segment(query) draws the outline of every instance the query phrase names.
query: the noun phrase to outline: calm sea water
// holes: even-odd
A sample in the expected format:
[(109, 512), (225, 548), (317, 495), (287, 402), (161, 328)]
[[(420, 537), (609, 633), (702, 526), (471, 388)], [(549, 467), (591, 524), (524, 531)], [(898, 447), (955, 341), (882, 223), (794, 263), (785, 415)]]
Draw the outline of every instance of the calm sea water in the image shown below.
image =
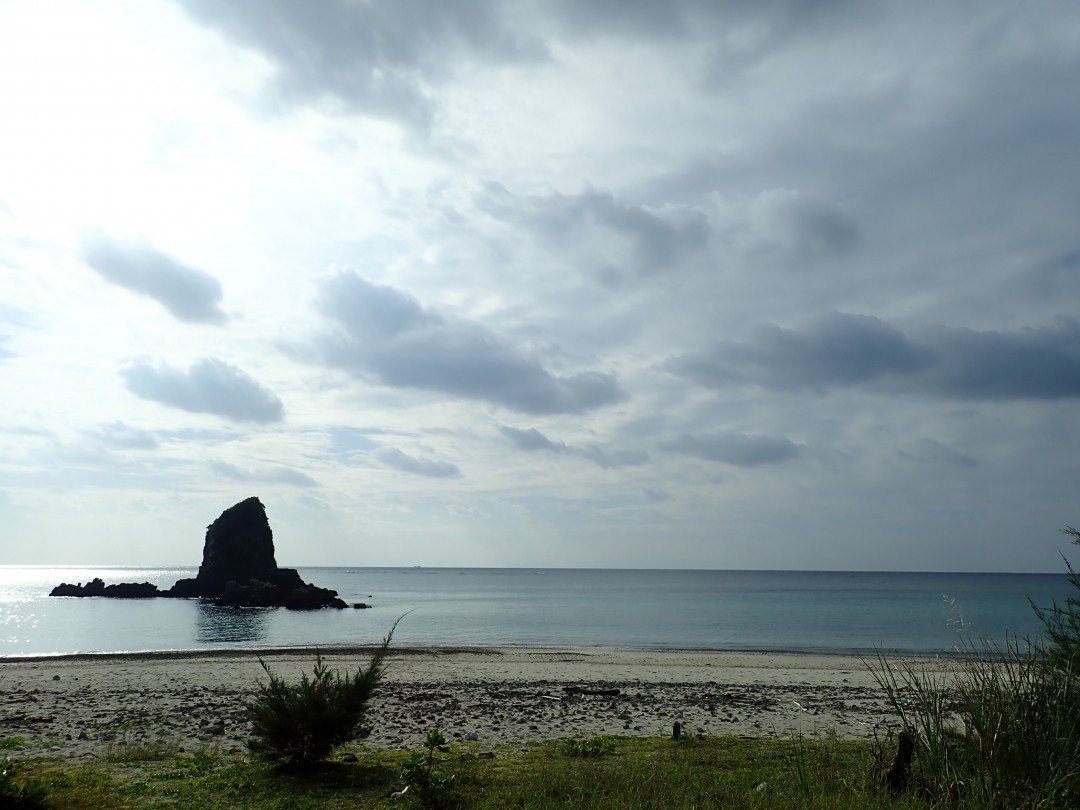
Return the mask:
[(304, 613), (273, 609), (229, 609), (181, 599), (130, 600), (49, 598), (48, 591), (59, 582), (85, 582), (97, 575), (107, 582), (150, 581), (162, 587), (195, 574), (195, 568), (147, 569), (0, 566), (0, 657), (95, 652), (360, 645), (378, 642), (397, 617), (407, 613), (395, 636), (395, 644), (411, 646), (507, 646), (530, 645), (864, 653), (938, 654), (950, 652), (965, 643), (1038, 636), (1040, 627), (1027, 600), (1046, 606), (1071, 594), (1064, 574), (1002, 574), (544, 569), (300, 568), (303, 579), (336, 590), (348, 602), (368, 602), (373, 609)]

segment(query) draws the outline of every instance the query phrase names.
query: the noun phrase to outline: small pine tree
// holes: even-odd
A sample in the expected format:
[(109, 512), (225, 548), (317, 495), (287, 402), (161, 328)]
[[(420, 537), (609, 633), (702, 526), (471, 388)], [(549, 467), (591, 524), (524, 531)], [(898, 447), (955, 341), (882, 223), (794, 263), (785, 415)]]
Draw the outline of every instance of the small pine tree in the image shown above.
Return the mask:
[(258, 694), (247, 705), (247, 714), (253, 725), (248, 747), (258, 757), (287, 769), (304, 770), (327, 758), (335, 747), (358, 737), (366, 737), (370, 730), (362, 725), (368, 702), (385, 674), (385, 662), (397, 621), (365, 668), (358, 668), (355, 674), (331, 671), (318, 655), (310, 678), (303, 672), (299, 683), (292, 684), (277, 676), (260, 657), (260, 662), (270, 681), (258, 683)]

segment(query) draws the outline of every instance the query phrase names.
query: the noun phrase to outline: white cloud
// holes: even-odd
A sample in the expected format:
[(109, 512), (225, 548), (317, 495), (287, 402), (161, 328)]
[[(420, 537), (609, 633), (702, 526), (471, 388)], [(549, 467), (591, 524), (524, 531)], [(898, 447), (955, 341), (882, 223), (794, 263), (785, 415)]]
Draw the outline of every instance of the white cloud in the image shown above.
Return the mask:
[(451, 463), (431, 459), (412, 456), (396, 448), (390, 447), (382, 447), (375, 451), (374, 455), (379, 462), (385, 466), (399, 471), (432, 478), (456, 478), (461, 476), (461, 472), (457, 466)]
[(527, 413), (581, 413), (620, 401), (623, 396), (613, 375), (588, 370), (561, 377), (548, 372), (537, 360), (507, 344), (479, 324), (450, 318), (424, 307), (412, 297), (390, 287), (375, 285), (351, 273), (342, 273), (329, 280), (322, 288), (319, 309), (332, 327), (313, 342), (312, 354), (316, 360), (386, 386), (420, 389), (468, 399), (479, 399)]
[(279, 398), (240, 369), (216, 358), (204, 358), (195, 362), (188, 371), (176, 369), (166, 364), (155, 365), (146, 359), (134, 360), (120, 371), (128, 389), (137, 396), (189, 412), (215, 414), (234, 421), (264, 423), (278, 422), (284, 418), (284, 407)]
[(185, 322), (223, 324), (227, 319), (220, 307), (222, 288), (217, 279), (202, 270), (182, 264), (144, 240), (133, 242), (121, 242), (102, 234), (97, 234), (86, 239), (84, 253), (88, 265), (109, 282), (156, 300), (178, 319)]

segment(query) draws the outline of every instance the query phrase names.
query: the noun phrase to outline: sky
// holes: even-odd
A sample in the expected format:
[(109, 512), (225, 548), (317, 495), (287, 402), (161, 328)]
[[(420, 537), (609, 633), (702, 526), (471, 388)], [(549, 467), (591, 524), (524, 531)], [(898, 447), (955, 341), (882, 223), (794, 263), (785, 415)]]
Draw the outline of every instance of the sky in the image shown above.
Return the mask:
[(0, 0), (0, 564), (197, 565), (206, 526), (230, 505), (255, 494), (266, 504), (280, 564), (980, 571), (1063, 571), (1063, 525), (1080, 525), (1080, 14), (1073, 0), (906, 2), (838, 0), (522, 0), (257, 0)]

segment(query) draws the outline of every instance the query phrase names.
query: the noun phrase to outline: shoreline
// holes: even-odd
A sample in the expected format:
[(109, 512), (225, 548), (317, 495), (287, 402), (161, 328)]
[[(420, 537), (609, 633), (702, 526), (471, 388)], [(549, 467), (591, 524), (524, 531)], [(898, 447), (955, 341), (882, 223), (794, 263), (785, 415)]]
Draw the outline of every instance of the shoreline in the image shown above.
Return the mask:
[[(891, 719), (882, 691), (864, 658), (827, 655), (557, 647), (441, 648), (394, 648), (387, 662), (386, 678), (372, 700), (366, 722), (373, 732), (363, 743), (375, 748), (419, 748), (428, 730), (440, 727), (453, 744), (488, 746), (601, 735), (669, 736), (677, 720), (688, 735), (771, 737), (835, 735), (861, 739), (883, 734)], [(259, 663), (261, 657), (275, 673), (293, 682), (315, 662), (315, 648), (272, 650), (112, 654), (0, 660), (0, 737), (23, 737), (27, 745), (9, 752), (16, 756), (48, 755), (81, 760), (97, 758), (122, 745), (168, 744), (186, 755), (207, 747), (242, 756), (250, 730), (243, 708), (266, 676)], [(351, 669), (364, 664), (373, 647), (317, 650), (331, 669)], [(915, 665), (933, 672), (954, 672), (958, 662), (924, 659)]]
[[(856, 650), (840, 650), (832, 651), (793, 649), (711, 648), (652, 646), (552, 645), (539, 644), (455, 645), (420, 644), (402, 645), (394, 643), (389, 653), (389, 657), (460, 654), (498, 654), (556, 649), (584, 653), (611, 651), (621, 653), (656, 654), (800, 657), (829, 659), (856, 659), (870, 661), (880, 658), (917, 662), (926, 661), (963, 661), (978, 657), (955, 650), (943, 651), (876, 650), (872, 652)], [(205, 658), (223, 658), (253, 656), (312, 656), (369, 655), (378, 647), (377, 643), (356, 645), (312, 645), (290, 646), (91, 651), (0, 655), (0, 665), (31, 662), (139, 659), (183, 660)]]

